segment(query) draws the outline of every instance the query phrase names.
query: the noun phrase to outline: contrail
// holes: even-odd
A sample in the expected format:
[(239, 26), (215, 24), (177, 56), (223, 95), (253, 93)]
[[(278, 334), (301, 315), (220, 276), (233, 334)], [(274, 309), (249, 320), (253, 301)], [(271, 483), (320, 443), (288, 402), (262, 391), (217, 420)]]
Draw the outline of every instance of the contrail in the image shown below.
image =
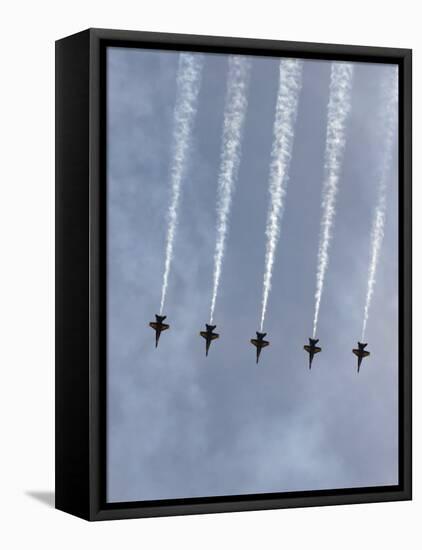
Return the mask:
[(198, 98), (201, 80), (203, 57), (197, 54), (181, 53), (179, 59), (177, 82), (177, 91), (173, 125), (173, 141), (172, 162), (170, 170), (171, 197), (168, 212), (168, 222), (166, 242), (165, 258), (160, 307), (160, 314), (162, 314), (166, 296), (169, 276), (173, 255), (174, 242), (178, 220), (178, 212), (182, 181), (185, 173), (193, 125), (197, 109)]
[(276, 249), (280, 232), (280, 226), (284, 205), (284, 199), (287, 187), (289, 167), (292, 152), (294, 137), (294, 127), (296, 119), (299, 95), (302, 87), (302, 81), (303, 61), (296, 59), (282, 59), (279, 65), (279, 82), (273, 130), (273, 141), (271, 155), (269, 178), (269, 185), (270, 201), (268, 211), (266, 229), (266, 249), (263, 285), (262, 310), (260, 328), (262, 333), (266, 313)]
[(387, 183), (391, 168), (396, 132), (396, 128), (398, 113), (397, 109), (398, 103), (398, 75), (396, 69), (386, 77), (382, 87), (382, 96), (380, 104), (382, 111), (382, 135), (384, 140), (381, 166), (379, 174), (378, 189), (378, 197), (373, 219), (371, 235), (371, 256), (368, 274), (368, 280), (361, 341), (364, 341), (367, 322), (376, 279), (376, 274), (379, 257), (384, 235), (384, 229), (386, 214), (387, 199), (386, 190)]
[(327, 120), (326, 143), (324, 159), (324, 177), (322, 193), (322, 212), (317, 264), (315, 300), (315, 305), (313, 325), (313, 338), (315, 338), (317, 328), (321, 298), (324, 286), (324, 282), (329, 259), (329, 249), (336, 208), (336, 199), (346, 141), (346, 122), (351, 106), (351, 92), (353, 73), (353, 65), (346, 63), (332, 63), (329, 96)]
[(247, 106), (247, 92), (250, 74), (250, 62), (246, 57), (230, 56), (228, 60), (228, 73), (223, 126), (220, 171), (218, 180), (217, 207), (216, 242), (214, 256), (213, 289), (210, 312), (210, 324), (212, 324), (221, 274), (227, 236), (229, 217), (233, 194), (240, 162), (242, 134)]

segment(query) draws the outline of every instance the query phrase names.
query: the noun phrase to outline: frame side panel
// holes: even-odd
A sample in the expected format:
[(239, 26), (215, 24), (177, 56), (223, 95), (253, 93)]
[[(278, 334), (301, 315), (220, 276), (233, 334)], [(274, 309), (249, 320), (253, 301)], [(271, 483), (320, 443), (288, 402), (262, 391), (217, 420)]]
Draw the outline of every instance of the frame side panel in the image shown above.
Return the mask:
[(56, 508), (87, 519), (89, 515), (89, 198), (89, 32), (85, 31), (56, 43), (56, 348), (55, 385), (56, 395), (55, 412)]
[(400, 230), (402, 231), (400, 266), (403, 281), (402, 296), (401, 326), (402, 338), (402, 363), (401, 367), (403, 371), (402, 384), (403, 384), (402, 393), (403, 403), (399, 415), (402, 424), (403, 442), (403, 490), (408, 499), (412, 499), (412, 52), (409, 50), (404, 57), (402, 65), (403, 74), (400, 92), (402, 96), (402, 125), (401, 148), (400, 152), (403, 190), (402, 195), (402, 206)]

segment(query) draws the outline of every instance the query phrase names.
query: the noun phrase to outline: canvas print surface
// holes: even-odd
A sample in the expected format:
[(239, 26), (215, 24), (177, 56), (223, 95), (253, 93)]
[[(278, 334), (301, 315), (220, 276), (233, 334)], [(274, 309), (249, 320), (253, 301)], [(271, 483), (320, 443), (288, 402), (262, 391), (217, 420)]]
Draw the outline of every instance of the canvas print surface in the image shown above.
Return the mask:
[(107, 58), (107, 501), (116, 502), (384, 486), (398, 484), (398, 228), (397, 65), (341, 62), (108, 47)]

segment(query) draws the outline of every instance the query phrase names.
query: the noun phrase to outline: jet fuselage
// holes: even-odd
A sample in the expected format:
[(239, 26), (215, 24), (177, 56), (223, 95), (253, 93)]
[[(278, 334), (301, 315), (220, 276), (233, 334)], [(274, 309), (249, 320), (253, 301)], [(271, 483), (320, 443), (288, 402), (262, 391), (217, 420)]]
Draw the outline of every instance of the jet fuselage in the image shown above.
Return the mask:
[(319, 339), (315, 339), (309, 338), (309, 345), (304, 345), (304, 349), (309, 353), (309, 369), (311, 369), (312, 362), (315, 354), (321, 352), (322, 348), (316, 345), (319, 341)]
[(158, 315), (156, 313), (155, 318), (156, 316), (156, 320), (155, 322), (151, 322), (150, 321), (149, 326), (155, 330), (156, 334), (156, 340), (155, 347), (157, 348), (159, 340), (161, 333), (162, 332), (170, 328), (169, 324), (166, 324), (163, 322), (166, 318), (166, 316)]
[(363, 359), (364, 358), (370, 355), (370, 352), (365, 350), (365, 349), (368, 344), (364, 343), (358, 342), (358, 347), (357, 349), (353, 349), (352, 351), (358, 358), (357, 372), (359, 373), (361, 364)]
[(213, 332), (215, 331), (216, 325), (212, 325), (206, 324), (206, 330), (199, 333), (206, 341), (206, 356), (208, 356), (210, 345), (212, 341), (219, 338), (219, 334)]
[(254, 338), (249, 341), (256, 347), (256, 363), (258, 364), (259, 359), (262, 348), (270, 345), (270, 341), (263, 340), (267, 333), (261, 333), (257, 331), (256, 333), (257, 337), (256, 339)]

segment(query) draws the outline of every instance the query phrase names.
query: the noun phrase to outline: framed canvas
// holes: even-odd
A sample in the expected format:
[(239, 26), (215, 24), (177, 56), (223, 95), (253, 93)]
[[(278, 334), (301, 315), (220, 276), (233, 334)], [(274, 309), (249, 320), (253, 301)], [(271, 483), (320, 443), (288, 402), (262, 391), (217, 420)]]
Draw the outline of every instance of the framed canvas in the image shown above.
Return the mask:
[(411, 50), (92, 29), (57, 41), (56, 50), (56, 508), (92, 520), (402, 500), (411, 499)]

